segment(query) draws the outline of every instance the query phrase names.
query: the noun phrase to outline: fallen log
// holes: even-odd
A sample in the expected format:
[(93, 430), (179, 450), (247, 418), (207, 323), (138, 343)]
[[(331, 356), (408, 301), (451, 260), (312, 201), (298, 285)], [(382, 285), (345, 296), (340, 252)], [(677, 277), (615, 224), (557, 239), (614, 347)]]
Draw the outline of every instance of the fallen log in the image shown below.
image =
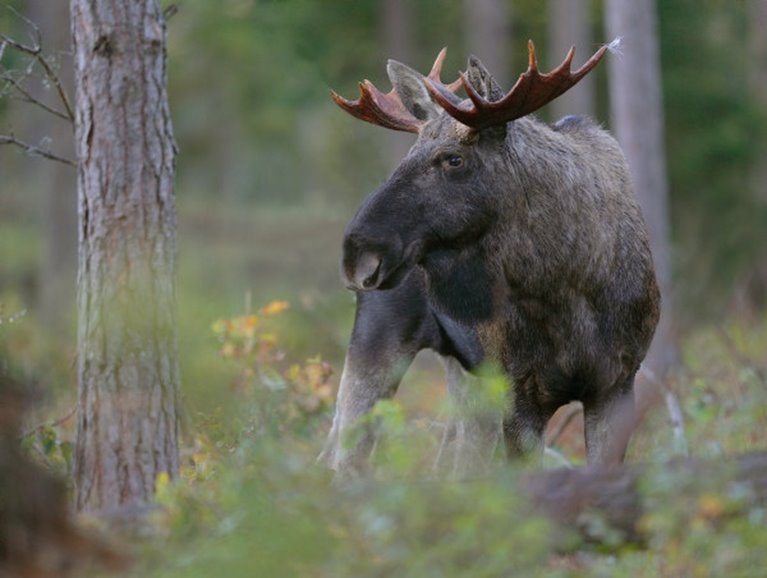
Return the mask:
[(656, 465), (639, 464), (608, 467), (590, 466), (581, 468), (544, 471), (527, 474), (520, 483), (520, 489), (529, 501), (532, 512), (542, 514), (562, 529), (576, 529), (587, 542), (605, 542), (602, 524), (592, 524), (595, 519), (603, 521), (610, 529), (611, 540), (640, 544), (649, 537), (643, 523), (644, 516), (662, 508), (674, 507), (678, 511), (685, 511), (692, 517), (696, 515), (718, 523), (730, 517), (744, 514), (752, 508), (767, 505), (767, 451), (713, 460), (687, 458)]

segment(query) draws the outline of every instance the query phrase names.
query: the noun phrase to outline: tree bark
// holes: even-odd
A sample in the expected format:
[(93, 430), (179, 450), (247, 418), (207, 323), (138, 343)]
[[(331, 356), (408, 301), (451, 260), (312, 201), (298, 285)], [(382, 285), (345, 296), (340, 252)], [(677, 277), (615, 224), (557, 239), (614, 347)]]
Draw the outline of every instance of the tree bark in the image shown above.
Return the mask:
[[(591, 13), (589, 0), (549, 0), (549, 36), (547, 61), (549, 69), (559, 65), (571, 46), (576, 47), (576, 55), (573, 62), (573, 70), (582, 65), (594, 50), (591, 29)], [(593, 76), (587, 75), (577, 85), (560, 96), (551, 103), (553, 118), (558, 119), (568, 115), (584, 115), (593, 117), (595, 113), (595, 84)]]
[(79, 410), (74, 472), (78, 510), (104, 514), (141, 507), (153, 499), (156, 478), (163, 472), (176, 477), (178, 469), (178, 373), (174, 299), (175, 207), (173, 183), (175, 151), (166, 88), (166, 29), (158, 0), (71, 0), (76, 92), (76, 136), (79, 231), (78, 306), (78, 348)]
[(632, 180), (647, 223), (657, 276), (663, 299), (661, 319), (645, 363), (660, 380), (678, 361), (678, 353), (673, 331), (673, 311), (671, 279), (670, 234), (664, 139), (664, 121), (662, 101), (659, 48), (654, 0), (606, 0), (605, 7), (608, 38), (622, 38), (620, 53), (607, 58), (610, 78), (609, 82), (612, 128), (626, 155), (630, 168)]

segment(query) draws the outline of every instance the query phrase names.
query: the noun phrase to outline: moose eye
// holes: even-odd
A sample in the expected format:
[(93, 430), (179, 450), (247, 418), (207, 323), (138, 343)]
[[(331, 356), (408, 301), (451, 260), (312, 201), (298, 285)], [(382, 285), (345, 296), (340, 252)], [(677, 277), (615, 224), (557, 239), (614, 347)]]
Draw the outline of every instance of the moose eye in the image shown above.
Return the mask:
[(464, 164), (464, 158), (457, 154), (450, 154), (443, 159), (443, 165), (445, 168), (454, 169), (462, 167)]

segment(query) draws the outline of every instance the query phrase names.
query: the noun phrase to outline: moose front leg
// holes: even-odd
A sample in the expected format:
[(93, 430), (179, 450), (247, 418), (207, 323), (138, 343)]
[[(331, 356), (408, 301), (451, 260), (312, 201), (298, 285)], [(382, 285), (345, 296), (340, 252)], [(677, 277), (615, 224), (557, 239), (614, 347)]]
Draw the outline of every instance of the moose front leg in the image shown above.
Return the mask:
[[(384, 291), (363, 292), (358, 294), (355, 322), (340, 384), (332, 427), (319, 460), (336, 470), (338, 479), (354, 478), (364, 474), (368, 469), (368, 458), (375, 442), (373, 423), (361, 423), (379, 400), (393, 397), (404, 374), (420, 350), (432, 346), (439, 333), (439, 329), (427, 305), (422, 276), (414, 271), (396, 288)], [(354, 428), (353, 439), (345, 439), (347, 434)]]
[[(373, 423), (360, 423), (370, 412), (379, 400), (392, 397), (396, 391), (403, 375), (415, 355), (392, 356), (390, 352), (381, 352), (381, 357), (373, 358), (355, 354), (355, 346), (347, 353), (338, 393), (335, 413), (330, 433), (319, 459), (337, 472), (338, 479), (356, 478), (364, 475), (368, 469), (368, 458), (375, 442)], [(356, 426), (356, 439), (346, 441), (345, 436)]]

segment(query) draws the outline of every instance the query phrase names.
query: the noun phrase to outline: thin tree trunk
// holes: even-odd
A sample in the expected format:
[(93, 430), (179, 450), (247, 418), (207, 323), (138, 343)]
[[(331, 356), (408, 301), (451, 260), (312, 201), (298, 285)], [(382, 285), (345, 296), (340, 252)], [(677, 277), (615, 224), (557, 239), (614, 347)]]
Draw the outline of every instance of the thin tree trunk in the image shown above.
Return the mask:
[(509, 3), (504, 0), (464, 0), (463, 4), (465, 13), (467, 42), (469, 51), (479, 58), (504, 89), (509, 89), (511, 55), (511, 12)]
[[(767, 36), (765, 32), (767, 25), (767, 0), (749, 0), (748, 9), (750, 28), (749, 33), (750, 49), (749, 66), (751, 95), (759, 110), (764, 114), (767, 109)], [(739, 285), (736, 289), (735, 302), (741, 313), (756, 317), (767, 305), (767, 249), (763, 249), (756, 256), (749, 270), (742, 275)], [(767, 205), (767, 141), (763, 134), (753, 144), (755, 151), (751, 179), (751, 190), (756, 204), (763, 207)]]
[(607, 0), (605, 4), (608, 38), (622, 38), (620, 54), (608, 57), (612, 128), (627, 157), (633, 183), (647, 223), (657, 276), (663, 299), (661, 319), (652, 345), (645, 362), (660, 380), (678, 361), (677, 345), (673, 333), (673, 311), (671, 279), (670, 234), (664, 141), (664, 123), (661, 88), (660, 62), (656, 15), (654, 0)]
[[(417, 68), (417, 64), (414, 60), (415, 54), (413, 42), (413, 14), (412, 3), (408, 0), (379, 0), (379, 33), (382, 46), (387, 57), (397, 60)], [(397, 167), (413, 143), (413, 135), (394, 131), (386, 131), (384, 136), (387, 162), (390, 169)]]
[[(751, 45), (750, 65), (752, 93), (761, 111), (767, 110), (767, 37), (765, 33), (767, 25), (767, 0), (749, 0), (750, 37)], [(757, 158), (754, 165), (753, 184), (755, 197), (762, 203), (767, 204), (767, 143), (763, 137), (761, 142), (756, 143), (758, 150)]]
[(139, 508), (153, 498), (155, 481), (162, 472), (174, 477), (178, 469), (178, 374), (174, 298), (175, 206), (173, 185), (175, 152), (166, 89), (165, 21), (158, 0), (71, 0), (76, 92), (76, 142), (79, 203), (78, 340), (79, 413), (74, 472), (78, 510), (103, 514)]
[[(593, 51), (593, 43), (591, 29), (591, 13), (589, 0), (549, 0), (549, 40), (546, 60), (551, 68), (559, 64), (572, 46), (576, 47), (576, 55), (572, 65), (574, 69), (583, 64)], [(551, 108), (554, 119), (558, 119), (567, 115), (585, 115), (593, 117), (595, 113), (595, 84), (593, 76), (587, 75), (574, 87), (566, 92), (551, 103)]]

